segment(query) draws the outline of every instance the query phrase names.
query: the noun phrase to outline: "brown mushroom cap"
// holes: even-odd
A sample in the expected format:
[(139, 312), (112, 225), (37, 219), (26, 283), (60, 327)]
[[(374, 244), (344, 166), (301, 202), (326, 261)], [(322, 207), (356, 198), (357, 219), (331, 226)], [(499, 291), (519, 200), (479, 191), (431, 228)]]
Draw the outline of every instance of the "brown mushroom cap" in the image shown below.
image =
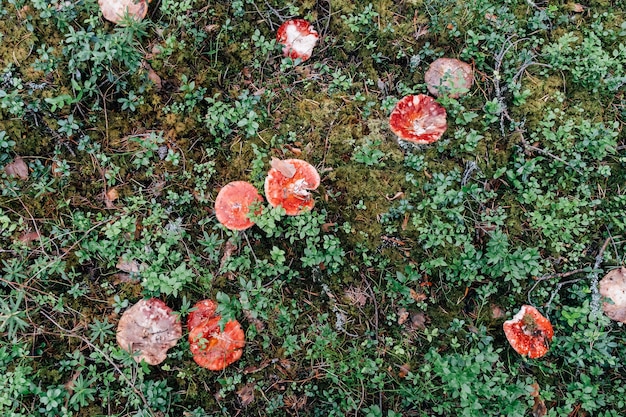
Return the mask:
[(118, 24), (125, 14), (126, 13), (135, 20), (140, 21), (146, 16), (148, 8), (148, 2), (145, 0), (99, 0), (98, 3), (104, 18), (114, 23)]
[(215, 201), (215, 213), (218, 221), (230, 230), (245, 230), (255, 225), (248, 217), (249, 209), (252, 204), (256, 202), (261, 202), (262, 198), (256, 189), (252, 184), (245, 181), (235, 181), (225, 185), (218, 194)]
[(425, 80), (428, 89), (431, 94), (438, 96), (446, 94), (450, 97), (457, 98), (468, 91), (472, 85), (474, 80), (472, 67), (468, 64), (459, 60), (450, 58), (439, 58), (432, 63), (425, 74)]
[(164, 302), (155, 298), (147, 300), (141, 300), (124, 312), (118, 324), (116, 338), (119, 346), (132, 353), (139, 352), (134, 358), (138, 362), (144, 360), (151, 365), (157, 365), (166, 359), (168, 349), (176, 345), (177, 341), (182, 335), (182, 327), (178, 317)]
[(297, 215), (314, 207), (315, 202), (309, 190), (314, 190), (320, 185), (320, 177), (316, 169), (312, 165), (305, 161), (297, 159), (280, 160), (273, 157), (271, 167), (266, 178), (264, 187), (265, 191), (265, 195), (268, 203), (274, 207), (281, 206), (284, 208), (287, 215)]
[(430, 96), (422, 94), (406, 96), (397, 103), (390, 116), (390, 128), (400, 139), (418, 144), (429, 144), (439, 140), (447, 128), (446, 116), (446, 110)]
[(518, 313), (510, 320), (504, 322), (503, 327), (506, 336), (513, 349), (521, 355), (526, 355), (530, 358), (538, 358), (545, 355), (549, 349), (549, 344), (554, 334), (552, 326), (549, 320), (545, 317), (541, 315), (537, 309), (529, 305), (523, 305)]
[(615, 269), (606, 274), (599, 283), (599, 291), (602, 296), (606, 298), (602, 305), (602, 309), (607, 316), (613, 320), (626, 323), (626, 267), (620, 267), (622, 268)]

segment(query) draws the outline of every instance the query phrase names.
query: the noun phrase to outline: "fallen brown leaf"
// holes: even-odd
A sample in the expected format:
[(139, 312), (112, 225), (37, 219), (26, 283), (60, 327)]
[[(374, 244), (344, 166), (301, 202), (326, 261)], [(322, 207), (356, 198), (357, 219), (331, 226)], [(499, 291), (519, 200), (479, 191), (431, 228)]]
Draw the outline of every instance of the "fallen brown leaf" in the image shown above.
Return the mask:
[(296, 171), (295, 165), (279, 159), (277, 158), (272, 158), (270, 164), (272, 168), (278, 170), (281, 174), (287, 178), (291, 178), (295, 175)]
[(411, 298), (415, 300), (416, 302), (420, 302), (425, 300), (427, 299), (427, 295), (425, 293), (416, 291), (414, 289), (410, 289), (410, 294)]
[(27, 244), (35, 240), (39, 240), (40, 239), (40, 235), (37, 231), (33, 232), (24, 233), (17, 239), (21, 242)]
[(236, 391), (237, 394), (243, 407), (247, 407), (248, 405), (254, 401), (254, 383), (249, 383), (240, 388), (238, 391)]
[(494, 304), (491, 305), (491, 310), (493, 319), (500, 319), (505, 317), (505, 313), (503, 309), (500, 307)]
[(400, 308), (398, 311), (398, 318), (397, 323), (400, 325), (404, 324), (408, 319), (409, 317), (409, 312), (404, 308)]
[(347, 301), (360, 307), (365, 306), (369, 297), (366, 292), (362, 289), (357, 287), (351, 287), (345, 290), (344, 295)]
[(5, 166), (5, 173), (9, 176), (17, 177), (23, 180), (28, 180), (29, 176), (29, 172), (27, 164), (24, 161), (19, 155), (14, 160), (14, 161), (10, 163)]
[(116, 263), (116, 268), (124, 272), (131, 273), (139, 273), (142, 269), (140, 264), (137, 261), (133, 260), (127, 261), (120, 257), (117, 264)]
[(411, 368), (410, 364), (406, 363), (402, 365), (399, 368), (398, 376), (401, 378), (406, 378), (406, 377), (411, 370)]
[(426, 315), (422, 312), (415, 312), (411, 314), (411, 328), (414, 330), (422, 330), (426, 329), (426, 323), (427, 319)]
[(571, 4), (571, 2), (568, 6), (571, 11), (576, 13), (580, 13), (584, 12), (584, 6), (578, 3), (575, 3)]

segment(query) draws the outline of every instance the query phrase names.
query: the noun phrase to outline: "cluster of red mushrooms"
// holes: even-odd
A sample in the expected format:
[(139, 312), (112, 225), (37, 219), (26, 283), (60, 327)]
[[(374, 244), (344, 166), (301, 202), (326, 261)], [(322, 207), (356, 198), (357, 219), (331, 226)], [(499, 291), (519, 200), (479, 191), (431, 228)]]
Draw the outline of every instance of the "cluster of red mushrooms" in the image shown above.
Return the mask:
[[(134, 359), (156, 365), (165, 360), (167, 350), (175, 345), (182, 335), (182, 327), (178, 316), (161, 300), (153, 298), (140, 301), (123, 314), (118, 324), (117, 341), (121, 347), (135, 354)], [(211, 300), (203, 300), (196, 304), (187, 321), (189, 343), (194, 360), (198, 365), (217, 372), (241, 358), (245, 343), (244, 333), (238, 320), (229, 321), (220, 329), (220, 316), (216, 314), (217, 304)], [(280, 160), (273, 157), (264, 185), (265, 197), (272, 207), (282, 206), (287, 215), (293, 216), (312, 209), (315, 203), (310, 192), (320, 185), (320, 176), (314, 167), (305, 161), (297, 159)], [(403, 97), (392, 110), (389, 121), (390, 128), (401, 140), (421, 145), (433, 143), (440, 139), (447, 128), (446, 109), (426, 93)], [(548, 351), (554, 332), (551, 322), (533, 306), (523, 305), (518, 313), (510, 320), (504, 322), (503, 330), (513, 349), (521, 355), (534, 359), (544, 356)], [(263, 198), (251, 182), (235, 181), (225, 185), (216, 196), (215, 213), (218, 221), (228, 229), (239, 231), (248, 229), (254, 225), (249, 215), (251, 210), (260, 211)], [(433, 62), (425, 74), (425, 82), (429, 93), (436, 97), (443, 96), (457, 98), (470, 90), (474, 80), (472, 66), (453, 58), (439, 58)], [(292, 19), (282, 24), (277, 33), (277, 40), (283, 47), (283, 56), (303, 62), (310, 58), (319, 36), (313, 26), (305, 19)], [(602, 308), (611, 319), (626, 323), (626, 267), (611, 271), (600, 283), (600, 294), (605, 297)], [(146, 0), (98, 0), (104, 18), (118, 24), (126, 14), (136, 20), (144, 19), (149, 5)]]
[[(316, 189), (320, 183), (320, 177), (315, 167), (305, 161), (298, 159), (280, 160), (272, 157), (271, 166), (264, 183), (265, 198), (272, 207), (282, 206), (287, 215), (294, 216), (313, 208), (315, 203), (311, 191)], [(227, 184), (220, 190), (215, 201), (215, 213), (218, 221), (227, 228), (231, 230), (245, 230), (253, 226), (254, 222), (249, 218), (250, 209), (256, 206), (260, 210), (259, 206), (263, 199), (253, 184), (245, 181), (235, 181)]]

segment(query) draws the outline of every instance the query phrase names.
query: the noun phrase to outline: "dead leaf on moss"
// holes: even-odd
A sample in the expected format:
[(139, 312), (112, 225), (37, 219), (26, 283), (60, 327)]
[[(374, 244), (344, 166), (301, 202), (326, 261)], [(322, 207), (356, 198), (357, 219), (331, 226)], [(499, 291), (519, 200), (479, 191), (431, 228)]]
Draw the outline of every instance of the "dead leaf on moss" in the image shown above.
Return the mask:
[(120, 257), (117, 264), (116, 263), (116, 268), (124, 272), (131, 273), (138, 273), (141, 271), (142, 267), (136, 260), (132, 260), (128, 261)]
[(411, 368), (410, 364), (406, 363), (402, 365), (399, 368), (398, 376), (401, 378), (406, 378), (411, 370)]
[(426, 329), (426, 324), (427, 318), (423, 312), (415, 312), (411, 314), (411, 328), (414, 330), (422, 330)]
[(251, 403), (254, 401), (254, 383), (249, 383), (242, 387), (236, 392), (243, 407), (247, 407)]
[(369, 297), (366, 292), (362, 289), (357, 287), (351, 287), (346, 289), (344, 293), (345, 299), (350, 303), (362, 307), (366, 304)]
[(584, 12), (585, 9), (584, 6), (578, 3), (569, 3), (568, 6), (569, 10), (576, 13), (580, 13)]
[(33, 232), (24, 233), (17, 239), (21, 242), (27, 244), (35, 240), (39, 240), (40, 239), (40, 235), (37, 231)]
[(296, 171), (295, 165), (284, 160), (281, 160), (277, 158), (272, 158), (270, 164), (272, 168), (280, 172), (283, 176), (287, 178), (291, 178), (295, 175)]
[(220, 268), (218, 269), (222, 270), (232, 255), (238, 248), (239, 247), (230, 240), (229, 240), (225, 243), (224, 247), (224, 251), (220, 262)]
[(400, 308), (398, 311), (398, 318), (397, 323), (400, 325), (404, 324), (408, 319), (409, 317), (409, 312), (404, 308)]
[(14, 161), (10, 163), (5, 166), (5, 172), (8, 176), (17, 177), (23, 180), (28, 180), (29, 176), (29, 172), (28, 167), (24, 160), (18, 155), (14, 160)]
[(500, 307), (494, 304), (492, 304), (491, 307), (492, 318), (497, 320), (505, 317), (505, 313), (503, 309)]
[(410, 289), (410, 295), (416, 302), (420, 302), (425, 300), (427, 299), (427, 295), (421, 291), (419, 292), (413, 289)]

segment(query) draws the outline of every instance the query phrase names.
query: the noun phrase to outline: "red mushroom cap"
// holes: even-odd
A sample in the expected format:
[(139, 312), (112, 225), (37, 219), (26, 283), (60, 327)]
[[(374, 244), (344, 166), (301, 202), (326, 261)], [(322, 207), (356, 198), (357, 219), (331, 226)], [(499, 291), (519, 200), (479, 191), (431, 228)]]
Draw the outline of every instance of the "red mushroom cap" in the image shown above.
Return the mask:
[(400, 139), (419, 144), (429, 144), (438, 140), (443, 134), (447, 128), (446, 117), (446, 110), (431, 97), (422, 94), (403, 97), (397, 104), (390, 115), (390, 128)]
[(268, 201), (273, 207), (282, 206), (285, 210), (287, 215), (297, 215), (305, 210), (309, 210), (313, 208), (315, 203), (309, 191), (317, 188), (320, 183), (320, 177), (317, 171), (312, 165), (305, 161), (297, 159), (280, 160), (273, 158), (271, 163), (271, 167), (265, 181), (265, 194)]
[(225, 185), (218, 194), (215, 201), (215, 213), (218, 221), (230, 230), (244, 230), (253, 226), (255, 224), (247, 217), (251, 203), (263, 200), (254, 186), (246, 181), (235, 181)]
[(140, 21), (146, 16), (148, 8), (148, 2), (145, 0), (99, 0), (98, 3), (104, 18), (114, 23), (119, 23), (126, 13), (135, 20)]
[(194, 361), (200, 366), (215, 371), (219, 371), (241, 358), (245, 341), (244, 333), (238, 321), (232, 320), (226, 323), (223, 331), (220, 331), (219, 322), (221, 318), (219, 315), (205, 320), (190, 330), (189, 337), (190, 347)]
[(189, 313), (187, 321), (188, 330), (190, 331), (201, 324), (205, 321), (212, 318), (216, 317), (217, 303), (212, 300), (206, 299), (198, 302), (194, 305), (195, 310)]
[(277, 42), (283, 45), (283, 56), (295, 59), (300, 58), (303, 62), (309, 59), (318, 40), (319, 36), (317, 32), (309, 22), (303, 19), (295, 19), (284, 22), (277, 31)]
[(459, 60), (451, 58), (439, 58), (432, 63), (425, 74), (425, 82), (430, 93), (437, 96), (448, 93), (449, 97), (456, 98), (468, 91), (472, 85), (474, 80), (472, 67), (468, 64)]
[(141, 300), (124, 312), (119, 321), (116, 336), (117, 342), (120, 347), (131, 352), (139, 351), (139, 355), (134, 357), (137, 362), (144, 360), (151, 365), (159, 364), (166, 359), (168, 349), (174, 346), (182, 335), (182, 327), (178, 316), (161, 300), (154, 298), (147, 300)]
[(503, 327), (506, 336), (513, 349), (521, 355), (526, 355), (530, 358), (538, 358), (544, 356), (549, 349), (549, 344), (553, 337), (554, 333), (553, 328), (549, 320), (545, 317), (541, 315), (537, 309), (529, 305), (523, 305), (518, 313), (510, 320), (504, 322)]

